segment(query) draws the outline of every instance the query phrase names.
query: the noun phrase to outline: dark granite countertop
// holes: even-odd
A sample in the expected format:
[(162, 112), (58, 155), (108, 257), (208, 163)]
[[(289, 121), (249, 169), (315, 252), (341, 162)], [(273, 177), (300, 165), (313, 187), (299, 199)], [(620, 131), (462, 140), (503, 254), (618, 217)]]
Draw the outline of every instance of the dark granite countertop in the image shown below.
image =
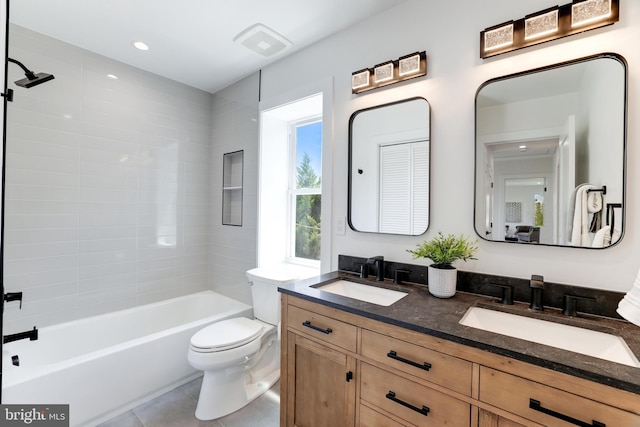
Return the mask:
[[(469, 307), (474, 305), (557, 322), (612, 333), (623, 338), (633, 353), (640, 359), (640, 328), (626, 321), (589, 315), (570, 317), (562, 315), (558, 309), (545, 309), (543, 313), (532, 312), (526, 304), (502, 305), (494, 298), (458, 291), (454, 297), (446, 299), (432, 297), (425, 285), (407, 284), (395, 285), (389, 279), (379, 283), (372, 279), (360, 279), (357, 275), (341, 272), (334, 272), (297, 282), (279, 288), (280, 292), (351, 313), (498, 354), (631, 392), (640, 395), (640, 368), (625, 365), (470, 327), (458, 323)], [(318, 290), (312, 286), (344, 278), (374, 286), (407, 292), (407, 296), (390, 306), (382, 306)]]

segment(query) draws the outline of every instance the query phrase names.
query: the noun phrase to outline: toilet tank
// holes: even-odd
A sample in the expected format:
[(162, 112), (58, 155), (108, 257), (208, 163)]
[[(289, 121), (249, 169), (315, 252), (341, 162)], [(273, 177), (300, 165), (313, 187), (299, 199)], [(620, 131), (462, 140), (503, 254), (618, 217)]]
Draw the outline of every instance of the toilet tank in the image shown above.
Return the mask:
[(251, 285), (251, 290), (255, 317), (260, 320), (270, 324), (277, 325), (280, 320), (280, 296), (278, 290), (278, 286), (282, 286), (296, 281), (298, 278), (296, 274), (288, 271), (265, 267), (251, 269), (245, 273)]

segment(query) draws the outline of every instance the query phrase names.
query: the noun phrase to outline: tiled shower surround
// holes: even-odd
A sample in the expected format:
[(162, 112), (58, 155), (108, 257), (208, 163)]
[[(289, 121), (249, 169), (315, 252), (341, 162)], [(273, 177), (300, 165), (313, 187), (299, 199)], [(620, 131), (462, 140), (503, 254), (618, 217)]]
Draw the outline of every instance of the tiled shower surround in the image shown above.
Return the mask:
[[(5, 304), (5, 334), (134, 306), (210, 288), (210, 262), (212, 186), (212, 95), (126, 65), (16, 26), (11, 26), (9, 56), (22, 62), (32, 70), (55, 74), (54, 80), (28, 90), (11, 84), (15, 100), (9, 104), (7, 134), (4, 277), (5, 292), (24, 292), (23, 309), (18, 311), (18, 303)], [(9, 82), (25, 77), (17, 66), (9, 65)]]

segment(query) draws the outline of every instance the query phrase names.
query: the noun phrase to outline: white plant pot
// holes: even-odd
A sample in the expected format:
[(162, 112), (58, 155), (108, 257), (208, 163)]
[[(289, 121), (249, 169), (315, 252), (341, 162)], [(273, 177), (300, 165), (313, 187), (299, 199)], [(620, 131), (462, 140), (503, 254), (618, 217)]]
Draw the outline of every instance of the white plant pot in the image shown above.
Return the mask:
[(455, 295), (456, 291), (457, 275), (457, 270), (454, 268), (450, 269), (440, 268), (435, 268), (429, 265), (428, 270), (428, 289), (431, 294), (439, 298), (449, 298)]

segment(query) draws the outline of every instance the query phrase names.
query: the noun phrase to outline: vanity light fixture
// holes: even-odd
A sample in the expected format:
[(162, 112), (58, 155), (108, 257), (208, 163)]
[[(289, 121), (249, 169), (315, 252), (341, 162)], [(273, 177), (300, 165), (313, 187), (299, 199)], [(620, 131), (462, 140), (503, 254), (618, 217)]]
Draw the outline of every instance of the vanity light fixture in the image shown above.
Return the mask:
[(506, 48), (513, 45), (514, 41), (514, 25), (513, 20), (493, 27), (491, 27), (485, 30), (482, 39), (482, 49), (485, 51), (492, 51), (503, 48)]
[(394, 65), (393, 60), (385, 63), (374, 66), (374, 82), (377, 84), (381, 83), (386, 82), (394, 78)]
[(403, 76), (401, 77), (412, 75), (420, 72), (421, 66), (421, 57), (420, 53), (415, 53), (399, 58), (398, 62), (399, 72), (399, 76)]
[(352, 73), (352, 93), (355, 94), (373, 89), (391, 84), (426, 75), (426, 52), (422, 51), (403, 56), (395, 60), (386, 61), (371, 68), (366, 68)]
[(557, 6), (525, 17), (524, 40), (530, 40), (540, 38), (548, 35), (557, 33), (558, 29), (558, 8)]
[[(608, 19), (612, 13), (612, 0), (584, 0), (582, 1), (574, 1), (572, 5), (571, 18), (572, 16), (571, 27), (577, 27)], [(617, 3), (616, 5), (616, 13), (617, 11)]]
[(352, 89), (354, 92), (358, 89), (364, 88), (370, 85), (370, 76), (371, 74), (369, 69), (365, 69), (352, 73)]
[(550, 8), (528, 15), (523, 18), (487, 28), (480, 33), (480, 57), (485, 58), (590, 30), (613, 24), (619, 20), (619, 0), (575, 0), (571, 3)]

